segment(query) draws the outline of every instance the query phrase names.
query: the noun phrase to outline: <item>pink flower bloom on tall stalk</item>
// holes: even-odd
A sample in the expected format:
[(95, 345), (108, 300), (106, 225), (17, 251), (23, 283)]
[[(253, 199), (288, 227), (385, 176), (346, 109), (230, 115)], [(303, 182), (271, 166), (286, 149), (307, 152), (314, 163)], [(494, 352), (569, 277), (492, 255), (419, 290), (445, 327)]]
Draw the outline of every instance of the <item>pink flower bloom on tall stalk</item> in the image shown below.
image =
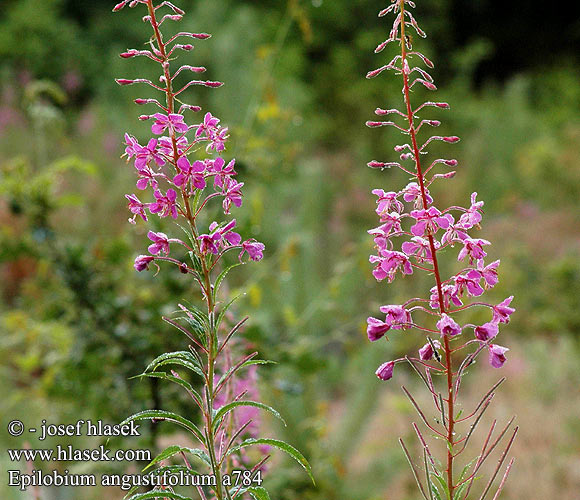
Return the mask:
[[(428, 162), (429, 147), (435, 142), (456, 144), (460, 137), (424, 134), (432, 127), (438, 127), (441, 122), (424, 116), (434, 108), (449, 109), (449, 103), (434, 101), (414, 102), (411, 98), (437, 89), (428, 71), (435, 66), (426, 56), (414, 49), (410, 30), (422, 37), (426, 36), (409, 10), (416, 6), (412, 0), (391, 0), (390, 5), (379, 13), (380, 18), (393, 12), (395, 20), (386, 40), (378, 45), (374, 52), (379, 53), (389, 47), (396, 48), (389, 62), (367, 73), (368, 79), (390, 70), (402, 79), (403, 109), (376, 109), (374, 113), (380, 117), (389, 115), (389, 121), (368, 120), (367, 125), (372, 128), (387, 126), (399, 129), (407, 142), (393, 147), (398, 158), (368, 162), (370, 168), (397, 167), (414, 177), (402, 190), (377, 188), (371, 192), (378, 197), (376, 211), (381, 225), (369, 231), (374, 240), (375, 252), (369, 259), (373, 266), (372, 275), (379, 281), (393, 282), (399, 270), (403, 276), (413, 274), (414, 270), (428, 273), (435, 282), (425, 299), (420, 296), (410, 299), (401, 306), (383, 306), (379, 309), (388, 316), (383, 320), (372, 317), (367, 318), (367, 334), (370, 341), (377, 341), (389, 331), (401, 328), (414, 328), (420, 333), (418, 357), (411, 356), (384, 362), (375, 373), (382, 380), (389, 380), (397, 363), (405, 361), (411, 363), (430, 392), (435, 405), (436, 420), (426, 418), (413, 397), (405, 390), (430, 433), (445, 441), (446, 465), (440, 469), (418, 425), (414, 428), (424, 449), (421, 468), (425, 462), (426, 481), (419, 478), (416, 466), (412, 465), (418, 485), (425, 500), (435, 496), (463, 500), (468, 498), (479, 468), (487, 456), (471, 463), (471, 471), (465, 473), (464, 480), (458, 477), (454, 468), (456, 457), (462, 453), (472, 432), (492, 398), (497, 385), (491, 389), (472, 413), (460, 418), (456, 411), (457, 398), (465, 370), (486, 347), (489, 352), (489, 363), (498, 369), (505, 363), (507, 348), (489, 343), (499, 335), (499, 324), (508, 323), (514, 309), (510, 306), (513, 296), (496, 305), (481, 301), (480, 297), (498, 283), (499, 259), (486, 264), (488, 241), (474, 234), (482, 220), (483, 201), (477, 201), (477, 192), (472, 193), (469, 207), (435, 205), (434, 200), (428, 189), (432, 183), (452, 178), (459, 161), (439, 157)], [(468, 324), (472, 307), (484, 307), (492, 318), (479, 326)], [(456, 270), (448, 277), (442, 276), (440, 260), (454, 249), (458, 248), (456, 258), (450, 259)], [(461, 324), (473, 328), (474, 337), (466, 340)], [(467, 433), (455, 429), (466, 421), (474, 425)], [(407, 448), (402, 444), (409, 462), (413, 463)], [(462, 354), (465, 359), (458, 365), (454, 365)], [(514, 439), (513, 433), (505, 453)], [(431, 339), (439, 333), (440, 340)], [(440, 490), (443, 481), (446, 490)], [(431, 480), (438, 477), (437, 485)]]
[[(183, 381), (180, 371), (190, 368), (202, 378), (202, 388), (186, 389), (200, 414), (196, 424), (186, 425), (206, 457), (207, 470), (217, 479), (215, 487), (196, 490), (203, 499), (228, 500), (233, 496), (245, 497), (245, 493), (225, 491), (221, 478), (223, 474), (250, 460), (242, 441), (246, 436), (257, 437), (260, 425), (257, 412), (265, 409), (278, 414), (266, 405), (257, 402), (256, 366), (252, 361), (258, 353), (245, 354), (245, 349), (231, 340), (248, 318), (231, 325), (227, 287), (220, 286), (228, 271), (243, 260), (246, 253), (252, 261), (262, 260), (265, 246), (253, 238), (243, 241), (236, 229), (236, 220), (229, 218), (209, 224), (208, 218), (219, 205), (227, 216), (233, 207), (241, 207), (243, 182), (236, 182), (235, 159), (226, 160), (220, 155), (225, 154), (229, 128), (220, 126), (218, 118), (206, 111), (200, 124), (193, 116), (201, 107), (185, 103), (186, 91), (193, 86), (215, 88), (221, 86), (220, 82), (205, 80), (191, 80), (180, 88), (176, 84), (185, 74), (205, 72), (205, 68), (186, 65), (176, 66), (177, 53), (193, 49), (193, 45), (182, 41), (208, 39), (209, 34), (178, 31), (174, 36), (162, 36), (160, 25), (168, 21), (179, 21), (185, 13), (173, 3), (164, 1), (156, 5), (150, 0), (123, 0), (114, 7), (115, 12), (127, 7), (145, 6), (148, 14), (142, 19), (151, 25), (153, 35), (143, 50), (129, 49), (121, 54), (122, 59), (143, 56), (159, 64), (160, 76), (155, 82), (144, 78), (116, 80), (121, 85), (145, 85), (163, 93), (164, 99), (141, 97), (134, 100), (137, 105), (155, 107), (155, 114), (142, 114), (139, 120), (153, 120), (150, 132), (156, 136), (148, 139), (144, 147), (133, 136), (125, 133), (125, 155), (128, 162), (133, 161), (137, 177), (137, 188), (143, 191), (142, 201), (134, 194), (126, 194), (133, 224), (139, 216), (144, 223), (150, 223), (144, 208), (163, 219), (170, 218), (178, 221), (173, 231), (188, 235), (183, 241), (158, 230), (147, 232), (149, 255), (136, 256), (133, 266), (138, 273), (150, 269), (152, 263), (159, 272), (161, 264), (174, 266), (178, 272), (190, 276), (199, 287), (199, 298), (204, 305), (190, 308), (180, 305), (180, 316), (163, 319), (187, 335), (189, 350), (163, 354), (153, 361), (142, 376), (158, 376), (161, 372), (175, 381)], [(177, 421), (185, 417), (166, 418), (167, 412), (153, 410), (135, 414), (127, 420), (157, 419), (161, 421)], [(293, 449), (291, 455), (298, 460), (311, 476), (310, 466), (300, 453)], [(248, 470), (263, 470), (266, 457), (255, 465), (243, 465)], [(228, 252), (239, 249), (238, 262)], [(182, 453), (185, 467), (191, 466), (186, 453)], [(217, 376), (217, 368), (226, 365), (228, 369)], [(160, 220), (153, 227), (166, 226), (166, 220)], [(187, 420), (196, 418), (188, 414)]]

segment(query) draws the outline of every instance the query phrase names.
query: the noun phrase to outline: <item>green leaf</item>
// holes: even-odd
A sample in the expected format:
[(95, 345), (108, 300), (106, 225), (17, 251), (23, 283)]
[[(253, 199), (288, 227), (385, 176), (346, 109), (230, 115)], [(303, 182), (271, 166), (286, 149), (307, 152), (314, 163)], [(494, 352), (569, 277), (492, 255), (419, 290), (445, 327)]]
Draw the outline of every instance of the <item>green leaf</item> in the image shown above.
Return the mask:
[(124, 425), (132, 421), (157, 419), (169, 421), (173, 422), (190, 431), (200, 442), (205, 443), (205, 440), (203, 434), (195, 424), (187, 419), (175, 413), (162, 410), (144, 410), (146, 411), (139, 412), (125, 419), (120, 425)]
[(203, 461), (206, 465), (211, 466), (210, 459), (204, 451), (200, 449), (195, 449), (184, 447), (177, 445), (173, 445), (168, 447), (164, 450), (151, 461), (143, 470), (144, 472), (158, 463), (171, 457), (179, 453), (183, 452), (187, 452)]
[(190, 496), (189, 498), (175, 493), (171, 492), (165, 491), (153, 491), (145, 493), (135, 495), (130, 497), (128, 500), (141, 500), (160, 499), (168, 498), (174, 500), (191, 500)]
[(217, 385), (218, 385), (224, 380), (225, 380), (233, 375), (233, 373), (245, 367), (253, 365), (276, 364), (275, 362), (266, 360), (262, 360), (256, 359), (258, 360), (251, 359), (239, 365), (235, 365), (230, 368), (220, 379)]
[(196, 373), (202, 377), (204, 377), (204, 373), (197, 359), (188, 351), (178, 351), (176, 352), (164, 353), (156, 358), (146, 367), (145, 372), (156, 371), (158, 367), (167, 365), (168, 364), (174, 364), (182, 366)]
[(267, 411), (279, 419), (286, 425), (285, 421), (280, 414), (276, 410), (269, 406), (263, 403), (254, 401), (234, 401), (221, 407), (215, 414), (213, 420), (212, 426), (216, 428), (223, 417), (228, 413), (239, 407), (247, 406), (251, 407), (255, 407)]
[[(445, 498), (449, 499), (449, 490), (447, 485), (443, 477), (437, 473), (432, 473), (432, 475), (436, 480), (439, 485), (445, 494)], [(441, 497), (438, 491), (437, 493), (440, 499)]]
[(240, 294), (236, 296), (232, 299), (223, 307), (218, 316), (217, 319), (215, 327), (216, 331), (218, 330), (221, 323), (227, 311), (231, 306), (236, 301), (245, 294), (244, 292), (244, 294)]
[(185, 388), (196, 401), (200, 408), (203, 408), (203, 403), (201, 395), (196, 391), (190, 383), (182, 379), (182, 378), (171, 375), (169, 375), (165, 372), (147, 372), (138, 376), (141, 377), (145, 377), (158, 378), (171, 381)]
[(246, 489), (246, 493), (250, 494), (254, 500), (270, 500), (270, 497), (266, 489), (262, 487), (250, 487)]
[(465, 491), (469, 483), (467, 482), (465, 483), (464, 483), (455, 490), (454, 496), (454, 500), (461, 500), (463, 497)]
[(467, 464), (465, 466), (460, 474), (458, 482), (460, 482), (464, 479), (465, 475), (471, 467), (477, 460), (479, 458), (475, 458)]
[(315, 482), (310, 464), (306, 459), (296, 448), (285, 442), (280, 440), (268, 438), (260, 438), (258, 439), (250, 438), (245, 440), (241, 443), (233, 447), (228, 451), (228, 455), (237, 451), (245, 447), (257, 445), (268, 445), (285, 452), (298, 462), (305, 470), (314, 484)]
[(219, 289), (219, 288), (222, 282), (230, 271), (234, 268), (239, 266), (243, 263), (238, 262), (236, 263), (231, 265), (225, 269), (220, 273), (216, 279), (214, 286), (213, 293), (214, 303)]
[(431, 486), (431, 490), (435, 500), (443, 500), (440, 493), (435, 484), (432, 483)]

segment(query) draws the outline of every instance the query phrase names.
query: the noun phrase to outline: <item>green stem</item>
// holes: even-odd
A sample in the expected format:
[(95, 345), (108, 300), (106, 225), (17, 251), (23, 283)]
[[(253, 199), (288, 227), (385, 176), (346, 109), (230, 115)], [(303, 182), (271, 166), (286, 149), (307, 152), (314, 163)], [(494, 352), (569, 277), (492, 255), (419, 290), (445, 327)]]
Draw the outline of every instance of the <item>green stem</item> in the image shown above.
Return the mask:
[[(204, 257), (201, 253), (196, 229), (195, 218), (190, 208), (189, 197), (184, 186), (181, 190), (182, 197), (185, 209), (185, 214), (191, 229), (196, 248), (195, 249), (202, 265), (202, 271), (204, 282), (204, 294), (206, 299), (209, 324), (209, 337), (207, 373), (205, 425), (206, 444), (209, 454), (212, 471), (216, 480), (215, 494), (217, 500), (224, 500), (221, 472), (216, 456), (215, 445), (216, 447), (212, 418), (214, 399), (214, 382), (217, 351), (215, 325), (215, 305), (212, 292), (211, 274)], [(171, 81), (171, 76), (169, 66), (169, 59), (156, 16), (153, 0), (147, 0), (148, 10), (155, 37), (161, 57), (166, 87), (165, 89), (167, 109), (169, 114), (174, 113), (175, 101)], [(172, 144), (174, 162), (176, 167), (179, 154), (174, 130), (170, 126), (169, 133)]]

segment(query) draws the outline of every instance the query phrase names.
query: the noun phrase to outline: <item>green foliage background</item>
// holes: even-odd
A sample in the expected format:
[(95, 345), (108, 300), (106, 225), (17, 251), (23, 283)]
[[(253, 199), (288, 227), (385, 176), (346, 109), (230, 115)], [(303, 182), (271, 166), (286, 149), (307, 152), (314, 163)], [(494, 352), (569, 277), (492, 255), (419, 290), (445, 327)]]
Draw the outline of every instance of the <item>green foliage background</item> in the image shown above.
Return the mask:
[[(207, 66), (210, 78), (227, 82), (220, 90), (192, 92), (191, 98), (229, 125), (233, 134), (228, 153), (236, 157), (247, 194), (237, 222), (268, 247), (265, 261), (232, 274), (231, 288), (248, 292), (239, 309), (252, 315), (246, 335), (264, 356), (279, 363), (260, 370), (263, 399), (275, 401), (288, 423), (285, 437), (311, 460), (318, 483), (316, 488), (293, 464), (275, 460), (267, 480), (274, 499), (414, 499), (413, 485), (395, 438), (409, 435), (411, 410), (394, 383), (381, 385), (373, 375), (375, 365), (418, 347), (418, 337), (402, 334), (379, 346), (368, 346), (364, 321), (380, 304), (395, 303), (432, 286), (425, 278), (414, 277), (391, 286), (376, 285), (370, 273), (368, 228), (375, 225), (373, 187), (397, 188), (407, 181), (399, 171), (374, 172), (364, 167), (369, 159), (390, 159), (399, 137), (390, 131), (371, 131), (363, 125), (376, 107), (399, 106), (399, 82), (392, 78), (364, 79), (365, 73), (383, 63), (372, 51), (390, 27), (374, 16), (382, 5), (369, 0), (179, 1), (188, 13), (181, 28), (214, 34), (181, 60)], [(135, 274), (132, 259), (145, 248), (145, 228), (128, 226), (123, 193), (134, 191), (133, 170), (119, 158), (125, 130), (145, 139), (148, 125), (136, 122), (140, 111), (131, 102), (140, 89), (116, 87), (114, 77), (156, 76), (147, 60), (121, 60), (117, 54), (129, 47), (140, 47), (150, 34), (133, 9), (112, 16), (109, 1), (3, 0), (0, 12), (0, 371), (5, 389), (0, 409), (3, 424), (17, 417), (32, 426), (43, 418), (56, 423), (92, 418), (116, 422), (145, 407), (164, 406), (188, 412), (187, 402), (169, 387), (131, 380), (157, 353), (182, 347), (182, 340), (159, 319), (184, 298), (198, 299), (191, 284), (172, 272)], [(417, 16), (430, 38), (415, 42), (435, 63), (439, 98), (450, 103), (453, 111), (441, 114), (443, 132), (463, 137), (453, 152), (461, 164), (455, 179), (437, 187), (435, 194), (442, 204), (465, 203), (474, 189), (487, 204), (481, 236), (494, 243), (490, 256), (502, 259), (500, 283), (490, 294), (490, 302), (514, 293), (518, 313), (501, 335), (510, 348), (509, 383), (494, 401), (496, 415), (520, 414), (522, 429), (515, 454), (518, 458), (505, 498), (572, 498), (580, 488), (578, 411), (580, 298), (580, 85), (578, 21), (559, 14), (543, 22), (526, 1), (494, 12), (493, 2), (419, 1)], [(482, 365), (472, 373), (467, 392), (475, 398), (496, 374)], [(121, 447), (160, 446), (167, 427), (147, 428), (140, 443), (112, 442)], [(101, 491), (46, 491), (46, 498), (99, 498)], [(5, 448), (23, 446), (24, 440), (11, 438), (0, 429), (0, 441)], [(2, 480), (1, 498), (27, 498), (5, 487)], [(541, 475), (541, 485), (530, 486), (530, 475)], [(402, 369), (399, 376), (412, 386), (412, 377)], [(4, 471), (11, 467), (5, 453), (0, 458)], [(87, 471), (87, 465), (72, 464), (70, 470)]]

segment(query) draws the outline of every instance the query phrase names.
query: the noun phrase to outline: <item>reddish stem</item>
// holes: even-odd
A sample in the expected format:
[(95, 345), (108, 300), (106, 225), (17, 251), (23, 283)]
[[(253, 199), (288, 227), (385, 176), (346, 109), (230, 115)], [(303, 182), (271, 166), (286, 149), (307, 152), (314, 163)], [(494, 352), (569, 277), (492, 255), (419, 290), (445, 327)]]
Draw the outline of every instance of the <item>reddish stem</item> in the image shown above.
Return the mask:
[[(411, 138), (416, 167), (416, 177), (419, 183), (424, 210), (428, 208), (427, 195), (420, 160), (420, 153), (417, 142), (417, 133), (414, 122), (414, 117), (410, 101), (410, 91), (408, 75), (405, 70), (408, 65), (407, 59), (405, 29), (405, 0), (400, 0), (401, 30), (401, 57), (403, 80), (404, 85), (403, 89), (409, 127), (408, 132)], [(447, 379), (448, 395), (446, 399), (448, 404), (448, 419), (447, 440), (449, 444), (447, 455), (447, 481), (450, 498), (453, 498), (454, 489), (453, 478), (453, 461), (454, 417), (454, 401), (453, 376), (451, 350), (448, 336), (444, 336), (445, 364)], [(433, 235), (428, 227), (427, 233), (433, 264), (433, 269), (438, 294), (440, 314), (445, 314), (442, 286)]]

